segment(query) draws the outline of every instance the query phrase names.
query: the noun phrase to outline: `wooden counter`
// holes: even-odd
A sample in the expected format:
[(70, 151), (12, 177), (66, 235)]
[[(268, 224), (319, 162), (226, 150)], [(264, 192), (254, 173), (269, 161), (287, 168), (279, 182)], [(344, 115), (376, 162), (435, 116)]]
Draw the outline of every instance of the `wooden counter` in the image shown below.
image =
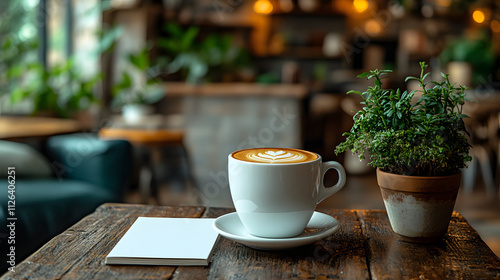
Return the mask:
[(198, 85), (194, 85), (178, 82), (170, 82), (164, 84), (167, 96), (193, 96), (216, 97), (240, 97), (247, 96), (290, 97), (301, 99), (307, 96), (308, 90), (305, 85), (297, 84), (268, 84), (270, 85), (251, 83), (217, 83)]

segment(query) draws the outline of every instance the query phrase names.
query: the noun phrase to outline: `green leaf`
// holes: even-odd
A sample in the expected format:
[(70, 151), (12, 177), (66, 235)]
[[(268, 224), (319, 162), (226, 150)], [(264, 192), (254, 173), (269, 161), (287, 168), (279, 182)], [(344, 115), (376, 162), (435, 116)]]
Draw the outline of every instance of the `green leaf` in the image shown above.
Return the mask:
[(111, 51), (114, 47), (117, 40), (117, 39), (121, 37), (124, 31), (124, 29), (120, 26), (115, 26), (107, 30), (102, 31), (98, 34), (100, 38), (99, 43), (99, 45), (95, 54), (96, 55), (97, 55)]
[(422, 80), (425, 80), (427, 77), (431, 72), (426, 73), (423, 77)]
[(178, 37), (182, 36), (183, 31), (182, 30), (180, 26), (174, 23), (166, 23), (168, 24), (164, 25), (164, 30), (168, 33), (173, 36)]
[(181, 52), (181, 48), (179, 43), (173, 40), (164, 38), (160, 38), (158, 41), (158, 46), (164, 49), (173, 54), (177, 54), (177, 53)]
[(10, 97), (10, 102), (13, 104), (15, 104), (23, 100), (27, 97), (29, 96), (29, 92), (25, 91), (21, 88), (16, 88), (11, 92)]
[(191, 49), (193, 44), (194, 40), (198, 34), (199, 30), (197, 27), (192, 26), (186, 30), (183, 36), (181, 37), (180, 46), (181, 51), (187, 51)]
[(408, 82), (410, 80), (415, 80), (419, 81), (420, 79), (419, 78), (408, 76), (410, 77), (405, 78), (405, 82)]
[(122, 74), (122, 78), (121, 82), (112, 87), (112, 92), (114, 97), (118, 96), (124, 90), (130, 89), (132, 86), (132, 80), (130, 76), (127, 72), (123, 72)]
[(356, 76), (359, 78), (364, 78), (371, 74), (370, 72), (365, 72)]
[(136, 54), (129, 54), (128, 59), (129, 62), (137, 68), (142, 71), (148, 70), (150, 62), (149, 64), (148, 50), (145, 48)]

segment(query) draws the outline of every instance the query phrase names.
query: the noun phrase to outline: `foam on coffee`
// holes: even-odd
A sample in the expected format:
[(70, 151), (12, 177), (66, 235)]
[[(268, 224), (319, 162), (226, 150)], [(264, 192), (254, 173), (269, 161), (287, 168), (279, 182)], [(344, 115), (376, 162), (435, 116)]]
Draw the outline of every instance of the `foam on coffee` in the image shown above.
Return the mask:
[(275, 163), (279, 164), (288, 163), (299, 163), (311, 161), (315, 160), (319, 157), (317, 154), (310, 152), (301, 150), (285, 148), (256, 148), (254, 149), (249, 149), (237, 151), (232, 154), (232, 157), (236, 159), (250, 162), (265, 163)]

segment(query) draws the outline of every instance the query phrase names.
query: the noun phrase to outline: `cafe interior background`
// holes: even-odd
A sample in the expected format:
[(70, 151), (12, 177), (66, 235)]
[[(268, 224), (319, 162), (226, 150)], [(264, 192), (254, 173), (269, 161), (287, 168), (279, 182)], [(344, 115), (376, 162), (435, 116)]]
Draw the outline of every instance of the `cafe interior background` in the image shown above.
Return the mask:
[[(394, 71), (385, 82), (386, 87), (416, 90), (419, 86), (405, 81), (405, 76), (419, 76), (419, 61), (426, 61), (433, 72), (432, 80), (440, 80), (440, 72), (449, 73), (452, 80), (468, 86), (467, 124), (472, 145), (473, 160), (463, 172), (463, 184), (455, 207), (471, 224), (496, 254), (500, 256), (500, 140), (500, 1), (490, 0), (162, 0), (19, 0), (0, 2), (0, 119), (8, 117), (49, 117), (75, 120), (83, 132), (110, 138), (128, 139), (133, 145), (133, 173), (125, 188), (124, 202), (170, 205), (199, 205), (221, 207), (232, 207), (227, 178), (227, 155), (238, 149), (267, 146), (300, 148), (319, 153), (324, 159), (342, 162), (348, 174), (346, 188), (321, 203), (318, 207), (384, 209), (373, 169), (354, 155), (335, 155), (334, 149), (351, 125), (353, 115), (360, 107), (356, 96), (345, 94), (350, 90), (365, 90), (370, 82), (355, 77), (366, 70), (389, 69)], [(45, 139), (27, 137), (15, 140), (42, 151)], [(334, 172), (326, 179), (335, 181)]]

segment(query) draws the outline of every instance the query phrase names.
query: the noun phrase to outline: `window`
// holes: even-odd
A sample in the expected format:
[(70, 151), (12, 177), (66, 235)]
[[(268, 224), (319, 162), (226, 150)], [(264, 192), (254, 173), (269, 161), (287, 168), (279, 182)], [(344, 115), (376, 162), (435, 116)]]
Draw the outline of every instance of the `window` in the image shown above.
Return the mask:
[[(88, 103), (88, 97), (72, 98), (77, 94), (83, 94), (79, 88), (90, 80), (94, 80), (99, 71), (99, 32), (101, 25), (101, 0), (19, 0), (17, 1), (0, 1), (0, 113), (29, 113), (44, 109), (58, 111), (59, 115), (68, 116), (68, 112), (87, 107), (84, 103)], [(94, 90), (86, 88), (88, 94), (95, 94)], [(74, 63), (68, 65), (69, 60)]]

